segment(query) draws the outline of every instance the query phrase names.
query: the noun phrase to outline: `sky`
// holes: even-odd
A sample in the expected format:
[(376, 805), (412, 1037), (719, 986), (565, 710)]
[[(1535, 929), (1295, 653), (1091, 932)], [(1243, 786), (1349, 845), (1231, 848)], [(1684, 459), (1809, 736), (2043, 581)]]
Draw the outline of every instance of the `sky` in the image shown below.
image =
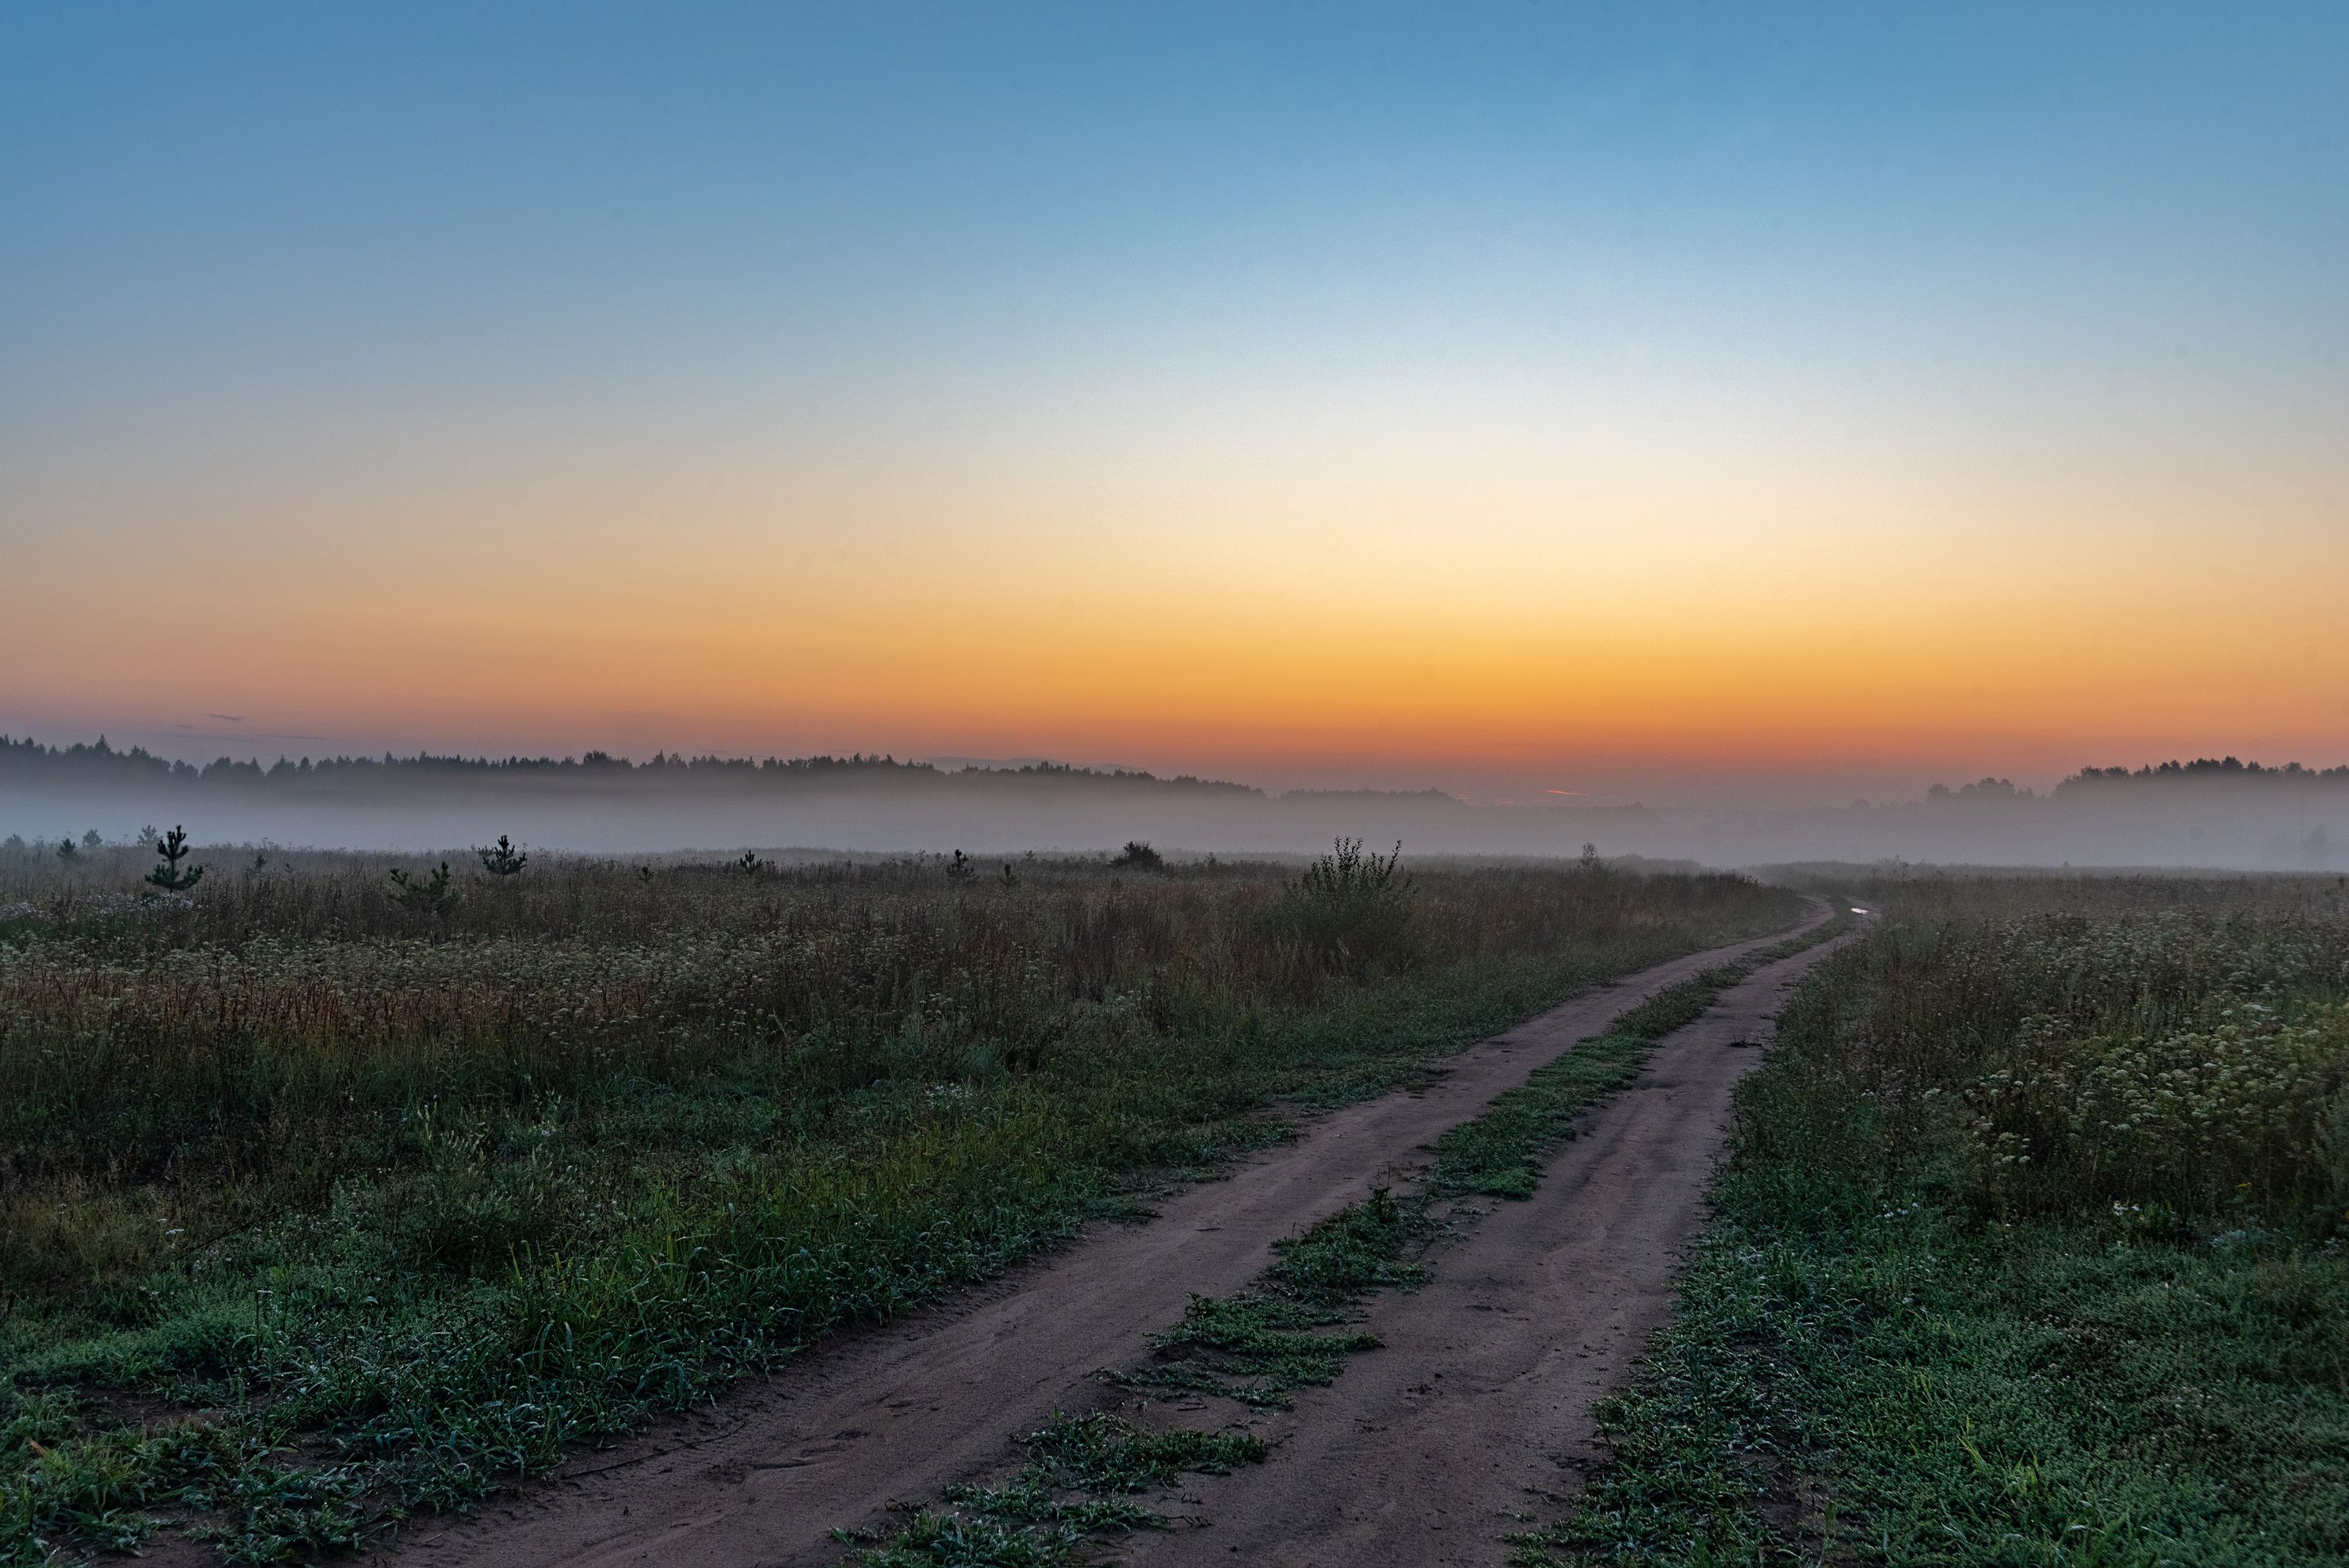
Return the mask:
[(2336, 765), (2349, 745), (2349, 10), (2336, 5), (1364, 4), (25, 5), (0, 12), (0, 730), (211, 756), (392, 749), (1045, 756), (1293, 784), (1444, 787), (1473, 797), (1775, 803), (1912, 796), (1931, 781), (2211, 753)]

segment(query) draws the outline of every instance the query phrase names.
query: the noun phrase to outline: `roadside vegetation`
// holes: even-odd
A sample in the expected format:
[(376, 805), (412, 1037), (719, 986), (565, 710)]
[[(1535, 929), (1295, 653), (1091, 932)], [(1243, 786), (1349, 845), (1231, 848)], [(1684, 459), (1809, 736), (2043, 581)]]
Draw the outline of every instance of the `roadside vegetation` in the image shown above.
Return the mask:
[(1637, 1386), (1604, 1410), (1613, 1456), (1564, 1522), (1519, 1544), (1526, 1563), (2323, 1564), (2349, 1562), (2349, 892), (2335, 880), (1910, 877), (1843, 885), (1885, 922), (1816, 971), (1782, 1016), (1779, 1043), (1741, 1088), (1734, 1151), (1679, 1312)]
[[(1606, 977), (1790, 923), (1795, 895), (1731, 876), (1636, 875), (1596, 866), (1412, 869), (1346, 844), (1315, 867), (1029, 859), (980, 876), (964, 858), (781, 868), (761, 858), (635, 865), (550, 857), (512, 845), (406, 860), (196, 849), (166, 838), (160, 882), (154, 843), (0, 849), (0, 1563), (132, 1548), (160, 1528), (214, 1542), (233, 1561), (264, 1561), (375, 1542), (408, 1511), (452, 1509), (790, 1356), (843, 1324), (886, 1317), (1065, 1238), (1088, 1219), (1133, 1211), (1156, 1181), (1289, 1135), (1279, 1108), (1335, 1104), (1409, 1081), (1425, 1062)], [(1252, 1457), (1226, 1445), (1149, 1461), (1231, 1463)]]

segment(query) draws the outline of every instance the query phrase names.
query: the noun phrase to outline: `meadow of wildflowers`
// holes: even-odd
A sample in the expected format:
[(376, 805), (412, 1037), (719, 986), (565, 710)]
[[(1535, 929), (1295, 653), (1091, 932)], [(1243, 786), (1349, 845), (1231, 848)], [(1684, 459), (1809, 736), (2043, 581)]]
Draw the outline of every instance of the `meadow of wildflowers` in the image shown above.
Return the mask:
[(999, 870), (928, 860), (780, 867), (761, 858), (626, 863), (533, 855), (520, 873), (432, 879), (433, 861), (212, 850), (202, 882), (182, 893), (140, 887), (150, 857), (128, 847), (0, 850), (0, 1563), (133, 1544), (166, 1526), (255, 1562), (375, 1541), (403, 1510), (464, 1506), (502, 1482), (787, 1357), (842, 1324), (892, 1315), (1132, 1205), (1154, 1177), (1286, 1134), (1276, 1103), (1330, 1103), (1405, 1081), (1426, 1060), (1604, 977), (1794, 920), (1795, 895), (1733, 876), (1630, 874), (1599, 867), (1416, 867), (1383, 884), (1360, 933), (1292, 867), (1027, 860)]
[(1676, 1320), (1639, 1387), (1609, 1408), (1614, 1453), (1574, 1514), (1525, 1544), (1526, 1562), (2297, 1564), (2349, 1563), (2349, 897), (2340, 879), (1846, 876), (1839, 889), (1884, 915), (1877, 929), (1820, 966), (1782, 1015), (1780, 1042), (1741, 1091), (1734, 1153)]

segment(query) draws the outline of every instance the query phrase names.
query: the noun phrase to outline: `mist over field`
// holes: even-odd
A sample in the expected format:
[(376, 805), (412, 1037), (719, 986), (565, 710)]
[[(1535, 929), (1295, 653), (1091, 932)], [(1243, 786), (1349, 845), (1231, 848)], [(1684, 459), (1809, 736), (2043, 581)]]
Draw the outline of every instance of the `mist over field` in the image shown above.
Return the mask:
[(199, 842), (425, 851), (484, 841), (502, 833), (544, 849), (609, 854), (758, 850), (1010, 856), (1029, 851), (1109, 851), (1136, 839), (1177, 854), (1314, 853), (1340, 836), (1402, 845), (1413, 855), (1575, 856), (1580, 850), (1738, 867), (1815, 861), (2323, 871), (2349, 866), (2349, 771), (2224, 760), (2082, 770), (2044, 794), (1991, 778), (1905, 801), (1800, 810), (1653, 809), (1644, 806), (1474, 804), (1439, 790), (1263, 789), (1245, 783), (1051, 764), (955, 768), (866, 757), (750, 760), (659, 756), (643, 764), (605, 756), (494, 761), (434, 757), (187, 764), (90, 743), (63, 747), (0, 743), (0, 833), (49, 842), (94, 830), (109, 841), (184, 821)]

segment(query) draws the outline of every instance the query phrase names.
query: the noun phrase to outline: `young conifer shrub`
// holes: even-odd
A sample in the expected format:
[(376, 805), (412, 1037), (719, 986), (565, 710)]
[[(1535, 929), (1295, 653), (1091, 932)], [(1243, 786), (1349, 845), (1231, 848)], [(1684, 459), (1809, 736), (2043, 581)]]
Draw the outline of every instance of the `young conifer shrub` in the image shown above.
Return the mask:
[(183, 892), (197, 885), (206, 870), (201, 865), (182, 869), (181, 862), (192, 852), (183, 828), (176, 825), (169, 833), (156, 841), (155, 848), (163, 863), (147, 872), (144, 881), (166, 892)]
[(487, 872), (497, 877), (509, 877), (519, 874), (525, 867), (529, 858), (520, 846), (513, 844), (508, 836), (502, 834), (493, 846), (473, 846)]

